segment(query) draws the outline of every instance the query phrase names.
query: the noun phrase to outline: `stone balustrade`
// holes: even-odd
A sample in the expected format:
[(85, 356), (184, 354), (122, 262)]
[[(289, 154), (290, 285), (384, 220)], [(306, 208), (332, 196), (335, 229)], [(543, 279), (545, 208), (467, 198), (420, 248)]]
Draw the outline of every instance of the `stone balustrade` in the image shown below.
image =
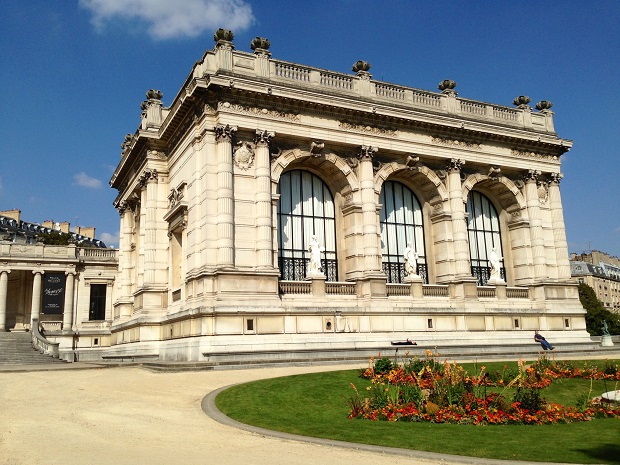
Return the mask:
[(41, 243), (33, 244), (22, 244), (6, 242), (0, 243), (0, 251), (3, 257), (14, 259), (28, 259), (32, 258), (49, 259), (70, 259), (108, 261), (117, 261), (117, 250), (113, 249), (93, 248), (81, 248), (74, 245), (61, 246), (53, 245), (46, 245)]
[[(382, 82), (365, 77), (316, 68), (269, 58), (268, 76), (255, 76), (267, 79), (275, 83), (279, 82), (284, 85), (314, 88), (320, 92), (341, 93), (345, 96), (359, 97), (390, 105), (404, 106), (414, 110), (424, 110), (443, 113), (467, 119), (545, 132), (554, 133), (553, 114), (550, 110), (533, 111), (530, 107), (516, 108), (471, 100), (458, 97), (456, 92), (439, 93)], [(254, 55), (236, 50), (232, 54), (239, 59), (232, 60), (233, 65), (229, 72), (241, 75), (256, 74), (255, 69), (247, 64), (256, 59)], [(215, 61), (214, 56), (208, 53), (205, 58)]]

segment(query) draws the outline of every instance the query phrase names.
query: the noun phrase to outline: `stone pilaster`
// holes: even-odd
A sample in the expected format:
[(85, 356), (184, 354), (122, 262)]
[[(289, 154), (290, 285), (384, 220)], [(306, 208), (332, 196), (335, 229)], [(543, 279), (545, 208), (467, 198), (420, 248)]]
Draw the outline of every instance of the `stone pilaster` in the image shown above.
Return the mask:
[(467, 224), (465, 220), (465, 201), (464, 203), (461, 181), (461, 169), (466, 161), (459, 159), (452, 159), (447, 167), (447, 185), (450, 202), (450, 208), (452, 216), (452, 228), (454, 255), (455, 266), (454, 268), (456, 277), (470, 277), (471, 275), (468, 241), (467, 230)]
[(378, 230), (377, 204), (375, 198), (373, 165), (372, 161), (377, 148), (366, 146), (362, 146), (358, 158), (360, 159), (359, 172), (362, 206), (362, 215), (363, 225), (362, 229), (364, 249), (364, 276), (383, 276), (380, 260), (380, 241)]
[(34, 278), (33, 283), (31, 310), (30, 322), (32, 328), (32, 321), (35, 319), (39, 319), (41, 307), (42, 278), (43, 272), (39, 271), (33, 271)]
[(119, 247), (119, 262), (120, 280), (117, 313), (114, 317), (127, 318), (131, 315), (131, 307), (133, 303), (132, 275), (135, 265), (131, 260), (133, 247), (132, 245), (133, 233), (133, 211), (127, 203), (123, 202), (119, 208), (119, 212), (121, 216), (121, 223)]
[(5, 270), (1, 270), (0, 273), (0, 331), (6, 331), (6, 313), (7, 305), (8, 283), (8, 273), (11, 271)]
[(227, 125), (219, 125), (215, 127), (218, 160), (217, 167), (217, 267), (222, 268), (232, 268), (234, 265), (234, 243), (233, 239), (234, 227), (234, 207), (232, 141), (233, 136), (238, 128)]
[(72, 272), (66, 272), (66, 277), (63, 319), (62, 330), (67, 331), (71, 330), (73, 325), (74, 301), (74, 284), (75, 274)]
[(269, 147), (270, 140), (275, 136), (275, 133), (266, 131), (257, 130), (255, 139), (256, 147), (255, 161), (256, 165), (256, 193), (255, 197), (256, 207), (256, 224), (257, 228), (256, 237), (257, 267), (265, 269), (273, 269), (272, 212), (271, 185), (271, 173)]
[(525, 174), (525, 184), (524, 191), (530, 224), (530, 234), (534, 267), (534, 275), (533, 273), (534, 282), (541, 282), (547, 278), (547, 274), (542, 225), (542, 220), (540, 216), (540, 202), (538, 192), (538, 179), (540, 175), (540, 171), (530, 170)]
[(565, 226), (559, 185), (563, 175), (560, 173), (553, 173), (550, 175), (549, 190), (549, 200), (554, 238), (555, 251), (556, 255), (556, 260), (558, 268), (558, 281), (567, 280), (571, 277)]

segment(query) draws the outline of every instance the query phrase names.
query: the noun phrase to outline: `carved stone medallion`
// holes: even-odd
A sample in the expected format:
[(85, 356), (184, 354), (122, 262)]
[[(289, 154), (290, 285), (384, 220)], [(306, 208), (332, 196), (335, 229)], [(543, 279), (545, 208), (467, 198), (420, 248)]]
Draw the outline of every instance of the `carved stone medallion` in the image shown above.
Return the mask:
[(255, 157), (253, 145), (250, 142), (244, 141), (238, 143), (234, 150), (233, 159), (236, 166), (241, 169), (245, 170), (249, 169), (252, 165)]

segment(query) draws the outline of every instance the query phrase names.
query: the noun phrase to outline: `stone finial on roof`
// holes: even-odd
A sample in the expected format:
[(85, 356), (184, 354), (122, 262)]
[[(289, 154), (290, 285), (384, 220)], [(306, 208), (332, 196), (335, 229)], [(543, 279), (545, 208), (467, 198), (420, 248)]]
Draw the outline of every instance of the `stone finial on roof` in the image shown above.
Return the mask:
[(452, 80), (447, 79), (442, 81), (438, 84), (438, 89), (442, 91), (443, 94), (454, 95), (454, 96), (458, 95), (456, 91), (453, 89), (455, 88), (457, 84), (456, 82)]
[(542, 100), (536, 104), (535, 108), (540, 111), (546, 111), (550, 110), (553, 105), (552, 101)]
[(214, 33), (214, 41), (217, 42), (224, 41), (228, 42), (232, 42), (234, 37), (234, 33), (231, 31), (226, 29), (220, 28)]
[(522, 109), (529, 108), (529, 105), (528, 105), (531, 101), (530, 97), (522, 95), (517, 97), (513, 100), (513, 104), (517, 106), (518, 108)]
[(266, 38), (256, 36), (251, 42), (250, 46), (252, 50), (256, 51), (257, 49), (264, 50), (268, 50), (270, 46), (270, 41)]
[(150, 89), (146, 94), (146, 98), (149, 100), (160, 100), (163, 98), (163, 94), (160, 90)]

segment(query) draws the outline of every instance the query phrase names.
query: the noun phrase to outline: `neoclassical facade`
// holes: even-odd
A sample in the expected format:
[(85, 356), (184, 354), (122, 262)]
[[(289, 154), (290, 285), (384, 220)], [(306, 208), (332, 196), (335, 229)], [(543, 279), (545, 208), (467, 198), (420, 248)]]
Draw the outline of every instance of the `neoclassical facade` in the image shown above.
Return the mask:
[(82, 233), (86, 229), (91, 236), (69, 231), (69, 223), (62, 223), (63, 234), (70, 235), (74, 243), (65, 246), (47, 245), (37, 241), (38, 234), (47, 234), (57, 230), (51, 221), (41, 225), (20, 220), (19, 210), (0, 213), (0, 332), (11, 331), (36, 333), (35, 328), (42, 327), (47, 338), (45, 352), (69, 361), (79, 360), (100, 359), (110, 345), (110, 327), (112, 322), (113, 292), (118, 267), (117, 252), (94, 238), (94, 228), (82, 228)]
[(458, 96), (455, 81), (441, 81), (438, 93), (373, 80), (368, 62), (356, 62), (350, 75), (273, 59), (268, 40), (256, 37), (251, 44), (252, 53), (235, 50), (231, 31), (217, 30), (214, 45), (195, 65), (170, 106), (163, 106), (161, 92), (151, 89), (142, 105), (141, 125), (122, 144), (121, 160), (109, 184), (119, 192), (114, 204), (120, 214), (119, 270), (115, 281), (109, 357), (140, 356), (171, 360), (213, 360), (218, 357), (268, 353), (284, 357), (297, 350), (347, 350), (409, 337), (431, 344), (503, 343), (530, 341), (536, 328), (553, 334), (554, 341), (589, 341), (575, 283), (571, 278), (560, 191), (560, 158), (573, 144), (555, 134), (550, 102), (542, 100), (532, 109), (526, 96), (515, 98), (515, 108), (469, 100)]

